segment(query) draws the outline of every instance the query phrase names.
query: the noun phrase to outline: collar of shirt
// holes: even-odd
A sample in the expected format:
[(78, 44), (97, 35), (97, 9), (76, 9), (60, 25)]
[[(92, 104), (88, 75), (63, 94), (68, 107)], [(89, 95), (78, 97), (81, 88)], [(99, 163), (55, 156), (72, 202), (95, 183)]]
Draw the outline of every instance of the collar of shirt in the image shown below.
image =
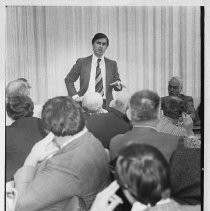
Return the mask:
[(74, 140), (80, 137), (88, 131), (86, 127), (84, 127), (84, 129), (78, 133), (72, 136), (71, 137), (71, 138), (62, 145), (60, 146), (60, 150), (61, 149), (66, 146)]
[(46, 158), (46, 160), (50, 159), (52, 157), (56, 154), (57, 154), (58, 151), (66, 146), (74, 140), (78, 138), (88, 131), (86, 127), (84, 127), (84, 129), (75, 135), (71, 136), (69, 140), (67, 141), (62, 145), (60, 147), (58, 145), (55, 147), (59, 147), (59, 149), (59, 150), (53, 153)]
[[(96, 57), (93, 53), (92, 61), (97, 67), (97, 60), (100, 58)], [(103, 62), (104, 64), (104, 55), (101, 55), (103, 56), (99, 59), (101, 59), (100, 64), (101, 66)]]
[(133, 125), (133, 127), (140, 128), (149, 128), (153, 129), (158, 132), (158, 131), (155, 127), (149, 126), (145, 126), (147, 125), (143, 126), (145, 125)]
[(171, 202), (171, 199), (169, 198), (165, 199), (163, 199), (158, 202), (157, 201), (157, 205), (165, 204)]

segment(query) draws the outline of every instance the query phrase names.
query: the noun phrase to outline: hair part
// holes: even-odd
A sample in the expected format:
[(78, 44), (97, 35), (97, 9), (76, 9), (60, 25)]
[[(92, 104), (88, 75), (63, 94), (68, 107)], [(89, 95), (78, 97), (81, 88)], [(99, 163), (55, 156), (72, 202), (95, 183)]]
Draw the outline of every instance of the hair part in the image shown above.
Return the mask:
[(61, 97), (56, 97), (49, 100), (44, 104), (42, 111), (42, 122), (44, 129), (48, 132), (53, 132), (57, 137), (63, 136), (61, 137), (67, 136), (74, 135), (81, 131), (84, 127), (85, 123), (81, 107), (71, 98), (69, 97), (59, 96)]

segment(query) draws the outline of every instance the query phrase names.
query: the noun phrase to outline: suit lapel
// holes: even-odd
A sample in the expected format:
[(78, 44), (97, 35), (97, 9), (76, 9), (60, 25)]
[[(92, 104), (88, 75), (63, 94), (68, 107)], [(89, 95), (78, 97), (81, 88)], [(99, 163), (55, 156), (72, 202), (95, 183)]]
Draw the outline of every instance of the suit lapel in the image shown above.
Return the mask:
[(106, 82), (105, 80), (106, 88), (106, 94), (108, 91), (109, 85), (111, 82), (111, 72), (113, 71), (110, 71), (111, 67), (111, 65), (109, 61), (108, 61), (106, 57), (104, 57), (105, 64), (106, 74)]
[(84, 79), (85, 79), (84, 81), (84, 86), (86, 91), (88, 88), (90, 77), (91, 70), (92, 60), (92, 55), (88, 57), (84, 60), (84, 67), (83, 65), (84, 69)]

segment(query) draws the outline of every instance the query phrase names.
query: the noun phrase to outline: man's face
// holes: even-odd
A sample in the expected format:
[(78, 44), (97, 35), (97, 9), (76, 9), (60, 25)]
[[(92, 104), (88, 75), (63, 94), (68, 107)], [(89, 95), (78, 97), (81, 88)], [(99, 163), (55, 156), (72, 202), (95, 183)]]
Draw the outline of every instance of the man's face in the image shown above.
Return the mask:
[(170, 81), (168, 87), (168, 92), (170, 96), (178, 96), (180, 94), (181, 90), (180, 82), (178, 80), (174, 79), (173, 79), (171, 80)]
[(97, 40), (93, 43), (92, 47), (93, 45), (93, 50), (96, 57), (101, 58), (102, 56), (105, 52), (107, 48), (107, 40), (106, 38), (102, 38)]

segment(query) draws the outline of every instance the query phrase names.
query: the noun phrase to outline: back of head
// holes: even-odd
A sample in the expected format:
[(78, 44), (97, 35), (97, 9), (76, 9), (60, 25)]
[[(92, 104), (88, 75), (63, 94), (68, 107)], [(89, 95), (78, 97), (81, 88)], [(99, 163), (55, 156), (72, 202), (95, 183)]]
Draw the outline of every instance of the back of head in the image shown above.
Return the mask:
[(130, 100), (129, 107), (130, 112), (131, 116), (131, 120), (135, 122), (148, 121), (152, 120), (156, 120), (159, 116), (160, 100), (160, 98), (157, 93), (154, 92), (149, 90), (143, 90), (138, 92), (137, 92), (133, 95), (132, 96)]
[(13, 81), (12, 81), (9, 83), (8, 84), (6, 87), (6, 97), (10, 97), (20, 95), (26, 95), (28, 96), (29, 94), (29, 90), (27, 86), (24, 81), (19, 80), (15, 80)]
[(152, 146), (145, 144), (131, 143), (126, 146), (120, 151), (115, 170), (118, 183), (122, 189), (126, 189), (134, 198), (136, 200), (146, 205), (149, 204), (154, 205), (161, 200), (164, 191), (169, 188), (169, 169), (168, 164), (166, 160), (159, 150)]
[(93, 93), (87, 93), (85, 94), (83, 99), (82, 101), (82, 105), (83, 109), (89, 113), (96, 113), (101, 109), (102, 109), (103, 102), (103, 98), (102, 97), (99, 93), (95, 92), (91, 92)]
[(130, 95), (127, 91), (119, 91), (121, 92), (117, 92), (114, 98), (110, 103), (110, 107), (114, 108), (119, 111), (123, 113), (124, 114), (125, 114), (127, 109), (128, 109), (128, 104), (131, 96)]
[(17, 120), (24, 117), (32, 117), (33, 115), (34, 104), (33, 103), (30, 97), (22, 95), (18, 95), (20, 96), (14, 96), (10, 97), (7, 99), (7, 103), (6, 108), (8, 116), (14, 120)]
[(83, 114), (81, 108), (72, 98), (68, 97), (60, 96), (61, 97), (56, 97), (49, 100), (44, 104), (42, 111), (42, 121), (44, 129), (48, 132), (52, 132), (57, 136), (63, 136), (61, 137), (67, 136), (74, 135), (81, 131), (84, 128), (85, 124)]
[(185, 109), (184, 103), (182, 99), (176, 96), (169, 96), (165, 98), (165, 107), (163, 112), (165, 116), (169, 117), (173, 119), (180, 119), (178, 118), (182, 116), (182, 113)]

